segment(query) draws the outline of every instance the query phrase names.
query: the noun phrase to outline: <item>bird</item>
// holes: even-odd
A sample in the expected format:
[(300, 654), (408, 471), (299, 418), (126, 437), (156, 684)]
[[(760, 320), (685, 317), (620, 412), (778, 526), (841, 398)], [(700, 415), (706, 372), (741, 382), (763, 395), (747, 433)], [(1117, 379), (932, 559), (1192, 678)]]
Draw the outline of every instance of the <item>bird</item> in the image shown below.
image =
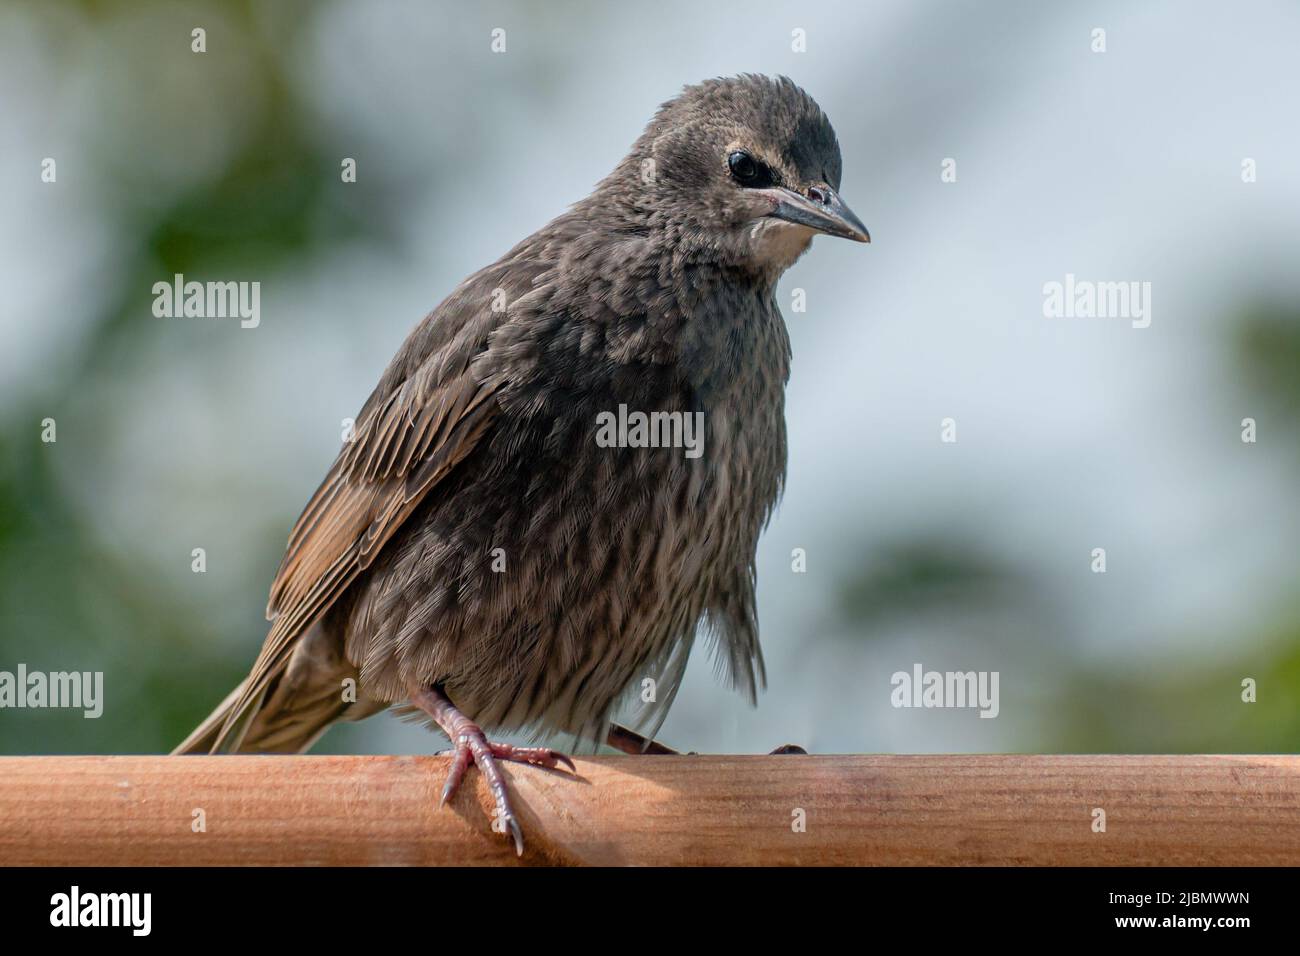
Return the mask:
[(410, 332), (356, 418), (354, 429), (293, 527), (266, 606), (270, 629), (249, 674), (173, 753), (289, 753), (305, 751), (335, 722), (361, 719), (391, 708), (442, 729), (453, 748), (441, 802), (451, 799), (471, 764), (483, 775), (495, 803), (494, 831), (509, 835), (521, 855), (524, 842), (500, 765), (508, 760), (573, 771), (572, 759), (555, 749), (499, 743), (487, 734), (573, 735), (575, 742), (615, 740), (617, 710), (655, 688), (643, 716), (657, 730), (675, 696), (697, 635), (710, 645), (720, 676), (754, 703), (766, 681), (755, 601), (757, 543), (782, 493), (788, 456), (784, 401), (791, 360), (790, 337), (776, 299), (776, 282), (820, 234), (869, 243), (868, 230), (839, 196), (843, 161), (834, 128), (814, 99), (788, 78), (743, 74), (690, 84), (660, 106), (629, 152), (586, 197), (460, 284)]

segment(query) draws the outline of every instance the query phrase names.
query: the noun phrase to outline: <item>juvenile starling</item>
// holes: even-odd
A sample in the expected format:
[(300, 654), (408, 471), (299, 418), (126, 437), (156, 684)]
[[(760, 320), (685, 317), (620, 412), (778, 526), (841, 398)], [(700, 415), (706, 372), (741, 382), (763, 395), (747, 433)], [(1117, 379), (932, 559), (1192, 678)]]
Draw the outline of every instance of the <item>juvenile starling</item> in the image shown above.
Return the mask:
[[(502, 828), (523, 844), (497, 760), (517, 760), (548, 767), (570, 760), (554, 750), (489, 742), (481, 729), (568, 734), (599, 742), (629, 685), (656, 680), (659, 720), (672, 701), (700, 624), (711, 638), (721, 671), (752, 700), (764, 680), (755, 609), (756, 542), (781, 492), (787, 460), (783, 407), (791, 347), (775, 297), (776, 281), (820, 233), (868, 242), (867, 230), (838, 197), (842, 160), (833, 127), (816, 103), (789, 79), (745, 75), (693, 85), (662, 106), (628, 154), (592, 194), (458, 286), (407, 338), (358, 416), (355, 430), (294, 526), (268, 601), (270, 631), (250, 674), (176, 752), (299, 752), (335, 721), (359, 719), (395, 705), (431, 718), (451, 739), (455, 755), (442, 796), (449, 798), (472, 761), (489, 781)], [(704, 426), (690, 447), (681, 447), (693, 421)]]

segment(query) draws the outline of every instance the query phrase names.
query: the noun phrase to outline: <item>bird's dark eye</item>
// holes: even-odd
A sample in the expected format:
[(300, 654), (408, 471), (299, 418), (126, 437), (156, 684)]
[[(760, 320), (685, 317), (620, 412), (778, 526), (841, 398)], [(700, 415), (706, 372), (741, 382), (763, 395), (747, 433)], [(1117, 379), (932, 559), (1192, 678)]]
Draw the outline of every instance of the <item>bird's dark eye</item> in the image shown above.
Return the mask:
[(748, 188), (762, 187), (772, 185), (774, 178), (769, 168), (760, 162), (756, 161), (747, 153), (743, 151), (735, 151), (728, 156), (728, 165), (733, 178), (741, 185)]

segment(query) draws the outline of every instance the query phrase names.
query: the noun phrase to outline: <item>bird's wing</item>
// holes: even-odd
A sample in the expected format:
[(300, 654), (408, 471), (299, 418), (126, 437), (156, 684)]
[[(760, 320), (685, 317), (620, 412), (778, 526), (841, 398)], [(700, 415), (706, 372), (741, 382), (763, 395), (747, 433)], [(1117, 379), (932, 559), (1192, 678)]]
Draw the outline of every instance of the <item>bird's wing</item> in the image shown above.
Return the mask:
[(268, 688), (286, 665), (302, 632), (333, 604), (358, 574), (372, 563), (376, 555), (434, 485), (473, 450), (492, 421), (497, 408), (491, 386), (478, 383), (470, 373), (468, 356), (448, 370), (446, 353), (434, 354), (389, 389), (382, 383), (362, 410), (353, 441), (343, 448), (326, 477), (305, 508), (291, 532), (286, 553), (271, 589), (267, 616), (274, 621), (251, 672), (227, 714), (213, 751), (238, 746), (238, 737)]

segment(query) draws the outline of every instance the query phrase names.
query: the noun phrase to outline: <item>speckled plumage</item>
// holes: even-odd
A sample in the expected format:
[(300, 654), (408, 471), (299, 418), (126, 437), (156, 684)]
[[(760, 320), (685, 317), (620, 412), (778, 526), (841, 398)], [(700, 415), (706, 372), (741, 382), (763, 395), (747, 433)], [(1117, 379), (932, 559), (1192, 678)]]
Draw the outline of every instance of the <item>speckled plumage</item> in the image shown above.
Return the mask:
[[(814, 230), (768, 217), (772, 200), (736, 187), (726, 164), (730, 150), (748, 149), (791, 188), (819, 184), (838, 190), (841, 159), (833, 130), (815, 102), (789, 81), (745, 76), (692, 86), (661, 108), (628, 155), (592, 194), (463, 283), (411, 332), (357, 419), (358, 426), (295, 528), (267, 610), (275, 623), (250, 677), (179, 749), (299, 750), (336, 719), (354, 719), (409, 700), (412, 686), (438, 685), (462, 713), (489, 729), (571, 733), (598, 741), (623, 691), (653, 677), (661, 709), (669, 704), (702, 621), (728, 678), (751, 698), (764, 680), (755, 610), (755, 552), (759, 535), (779, 496), (787, 461), (783, 405), (791, 348), (773, 290), (782, 272), (806, 249)], [(639, 411), (703, 412), (704, 454), (689, 459), (680, 448), (603, 448), (595, 442), (597, 416), (623, 405)], [(340, 685), (357, 678), (357, 702), (342, 699)]]

